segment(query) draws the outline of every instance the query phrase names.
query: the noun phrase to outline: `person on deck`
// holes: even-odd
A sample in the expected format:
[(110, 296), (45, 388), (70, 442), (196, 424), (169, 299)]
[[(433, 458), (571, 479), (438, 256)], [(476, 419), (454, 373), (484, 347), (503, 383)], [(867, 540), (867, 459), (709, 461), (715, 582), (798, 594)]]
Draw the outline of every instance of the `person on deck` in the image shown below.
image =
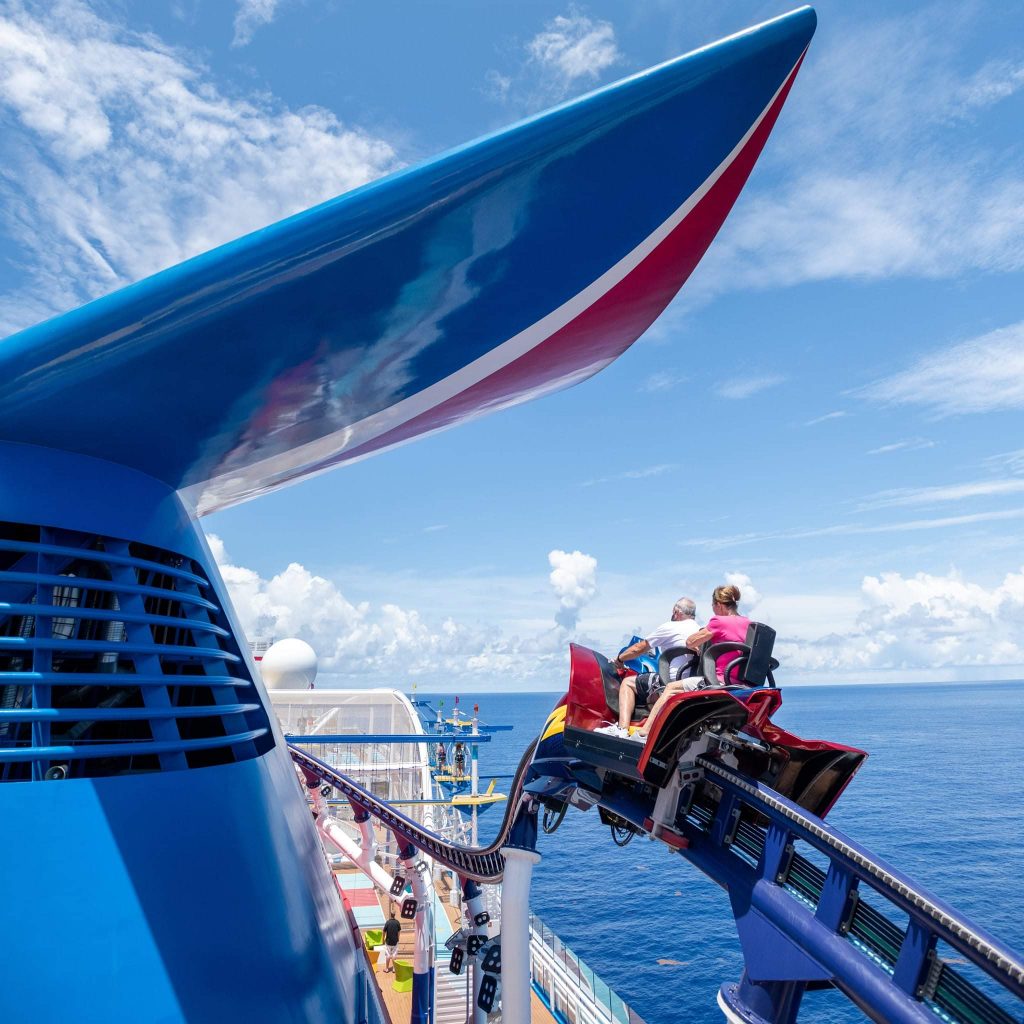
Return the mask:
[[(679, 679), (687, 672), (691, 659), (690, 655), (682, 655), (672, 659), (669, 669), (670, 680), (662, 680), (657, 672), (643, 673), (626, 677), (621, 683), (619, 691), (619, 722), (593, 731), (620, 738), (643, 738), (630, 735), (628, 728), (637, 703), (649, 706), (656, 701), (666, 684)], [(670, 620), (660, 625), (647, 637), (622, 651), (612, 663), (614, 669), (621, 672), (624, 662), (656, 649), (665, 650), (687, 646), (690, 637), (702, 629), (696, 619), (696, 604), (691, 598), (683, 597), (674, 604)]]
[(395, 958), (397, 954), (399, 938), (402, 929), (400, 923), (396, 918), (393, 908), (388, 921), (384, 923), (383, 931), (384, 953), (384, 968), (383, 973), (393, 972)]

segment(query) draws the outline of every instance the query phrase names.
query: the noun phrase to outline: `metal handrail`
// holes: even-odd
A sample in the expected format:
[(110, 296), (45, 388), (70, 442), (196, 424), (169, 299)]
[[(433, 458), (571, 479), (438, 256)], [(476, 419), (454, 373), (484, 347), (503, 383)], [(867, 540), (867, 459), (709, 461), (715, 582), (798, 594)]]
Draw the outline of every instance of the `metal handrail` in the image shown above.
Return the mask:
[(296, 746), (289, 744), (290, 753), (296, 764), (321, 782), (330, 785), (417, 848), (463, 876), (479, 882), (494, 883), (501, 881), (504, 871), (504, 856), (499, 852), (508, 840), (518, 815), (523, 796), (523, 784), (538, 741), (533, 741), (524, 753), (514, 777), (502, 822), (496, 838), (486, 846), (477, 848), (449, 842), (376, 796), (357, 781)]

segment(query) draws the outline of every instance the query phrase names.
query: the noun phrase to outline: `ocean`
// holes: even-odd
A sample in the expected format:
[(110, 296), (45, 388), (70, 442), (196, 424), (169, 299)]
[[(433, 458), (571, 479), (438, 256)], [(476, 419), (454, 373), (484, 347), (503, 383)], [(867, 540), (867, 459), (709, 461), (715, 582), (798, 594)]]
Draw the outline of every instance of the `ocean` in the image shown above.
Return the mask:
[[(869, 758), (829, 816), (829, 821), (1013, 948), (1024, 951), (1024, 719), (1019, 682), (922, 685), (824, 685), (787, 688), (776, 722), (801, 736), (842, 742), (869, 751)], [(615, 846), (594, 812), (570, 811), (556, 834), (538, 838), (542, 860), (534, 872), (532, 907), (648, 1024), (722, 1024), (714, 999), (721, 982), (738, 980), (743, 966), (726, 894), (664, 845), (639, 837), (623, 849)], [(459, 707), (468, 713), (477, 699), (482, 722), (515, 726), (481, 747), (481, 784), (486, 787), (489, 773), (509, 774), (561, 695), (552, 693), (462, 694)], [(863, 1021), (863, 1015), (834, 990), (805, 995), (800, 1021), (834, 1024)], [(490, 837), (500, 822), (500, 808), (481, 816), (481, 840)], [(451, 708), (452, 695), (438, 698)]]

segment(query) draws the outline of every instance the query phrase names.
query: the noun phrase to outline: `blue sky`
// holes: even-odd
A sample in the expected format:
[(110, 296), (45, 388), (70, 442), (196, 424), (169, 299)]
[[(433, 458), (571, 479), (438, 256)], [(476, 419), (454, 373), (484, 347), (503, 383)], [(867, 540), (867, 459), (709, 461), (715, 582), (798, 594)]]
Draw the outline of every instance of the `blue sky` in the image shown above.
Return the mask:
[[(557, 688), (564, 683), (565, 644), (572, 637), (607, 650), (664, 618), (676, 597), (689, 593), (706, 616), (709, 590), (728, 576), (741, 581), (747, 611), (777, 626), (786, 679), (796, 681), (1022, 677), (1024, 670), (1024, 39), (1014, 4), (820, 4), (818, 34), (779, 124), (722, 234), (668, 313), (614, 366), (576, 389), (450, 431), (208, 518), (240, 613), (250, 630), (309, 638), (335, 680), (477, 686)], [(177, 0), (167, 4), (0, 3), (0, 334), (5, 334), (401, 166), (788, 9), (788, 4), (743, 2), (455, 2), (358, 4), (336, 0)]]

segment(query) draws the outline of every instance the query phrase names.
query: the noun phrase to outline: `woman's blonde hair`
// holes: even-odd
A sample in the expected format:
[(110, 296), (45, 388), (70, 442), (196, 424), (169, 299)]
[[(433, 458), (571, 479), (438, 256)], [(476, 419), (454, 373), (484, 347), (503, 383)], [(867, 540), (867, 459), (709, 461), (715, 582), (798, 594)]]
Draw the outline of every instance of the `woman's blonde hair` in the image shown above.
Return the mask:
[(712, 601), (729, 607), (735, 609), (741, 598), (741, 593), (739, 588), (734, 585), (723, 585), (715, 588), (712, 597)]

